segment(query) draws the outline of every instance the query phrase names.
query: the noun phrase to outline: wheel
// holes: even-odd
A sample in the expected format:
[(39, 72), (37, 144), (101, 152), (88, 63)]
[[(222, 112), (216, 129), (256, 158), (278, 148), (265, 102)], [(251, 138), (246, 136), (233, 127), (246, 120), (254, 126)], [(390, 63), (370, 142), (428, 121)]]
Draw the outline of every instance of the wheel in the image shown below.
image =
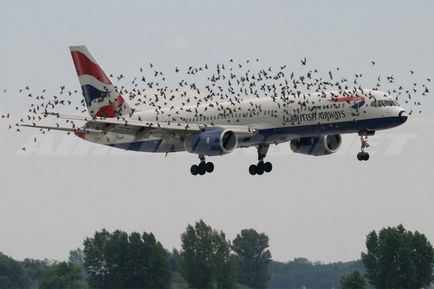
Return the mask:
[(196, 165), (192, 165), (190, 169), (191, 174), (193, 175), (197, 175), (199, 170), (199, 167)]
[(364, 160), (364, 153), (363, 152), (359, 152), (357, 155), (357, 159), (360, 161)]
[(363, 158), (364, 161), (368, 161), (370, 157), (369, 153), (365, 152)]
[(259, 162), (257, 165), (256, 169), (256, 173), (259, 175), (262, 175), (264, 172), (264, 164), (263, 162)]
[(214, 168), (214, 164), (211, 162), (207, 162), (205, 165), (206, 172), (211, 173), (213, 172)]
[(198, 174), (200, 175), (204, 175), (206, 172), (207, 171), (206, 168), (205, 162), (201, 162), (198, 166)]
[(198, 166), (199, 168), (200, 171), (201, 169), (206, 171), (206, 166), (205, 162), (200, 162)]
[(206, 171), (205, 165), (199, 165), (198, 168), (198, 173), (199, 175), (203, 175), (207, 172)]
[(272, 171), (272, 164), (270, 162), (266, 162), (265, 164), (264, 162), (264, 171), (268, 173)]
[(257, 168), (256, 165), (252, 164), (252, 166), (251, 164), (249, 168), (249, 172), (251, 175), (255, 175), (256, 173)]

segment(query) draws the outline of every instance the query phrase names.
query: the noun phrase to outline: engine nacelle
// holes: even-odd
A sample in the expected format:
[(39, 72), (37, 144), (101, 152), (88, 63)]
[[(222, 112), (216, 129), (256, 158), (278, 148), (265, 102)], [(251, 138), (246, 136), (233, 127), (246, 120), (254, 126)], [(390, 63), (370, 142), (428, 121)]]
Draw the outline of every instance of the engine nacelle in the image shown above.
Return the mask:
[(238, 139), (235, 133), (231, 130), (216, 128), (218, 129), (209, 129), (199, 133), (193, 134), (187, 136), (184, 143), (186, 151), (197, 154), (204, 155), (213, 156), (227, 154), (231, 152), (236, 148), (238, 143)]
[(338, 150), (342, 142), (342, 138), (341, 135), (319, 135), (321, 136), (308, 137), (304, 137), (296, 139), (291, 140), (290, 145), (292, 151), (296, 153), (318, 156), (322, 155), (326, 155), (334, 153)]

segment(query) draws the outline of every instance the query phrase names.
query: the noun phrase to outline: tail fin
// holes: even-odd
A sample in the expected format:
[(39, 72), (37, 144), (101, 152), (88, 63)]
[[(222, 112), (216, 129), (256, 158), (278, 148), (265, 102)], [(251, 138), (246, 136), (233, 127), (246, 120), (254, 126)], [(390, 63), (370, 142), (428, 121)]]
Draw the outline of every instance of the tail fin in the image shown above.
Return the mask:
[(133, 111), (116, 89), (115, 87), (91, 54), (86, 46), (71, 46), (70, 49), (72, 57), (83, 93), (84, 98), (89, 112), (91, 116), (110, 118), (118, 117), (120, 115), (131, 114)]

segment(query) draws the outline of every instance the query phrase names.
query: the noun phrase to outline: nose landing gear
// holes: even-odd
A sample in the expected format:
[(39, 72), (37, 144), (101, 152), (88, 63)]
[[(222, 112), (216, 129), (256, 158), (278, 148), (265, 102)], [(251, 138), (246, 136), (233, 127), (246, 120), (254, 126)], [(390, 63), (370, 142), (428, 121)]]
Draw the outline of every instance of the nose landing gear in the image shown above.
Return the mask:
[[(357, 159), (360, 161), (368, 161), (370, 157), (369, 153), (364, 151), (366, 150), (365, 149), (369, 147), (368, 140), (368, 139), (368, 134), (362, 134), (358, 133), (360, 134), (361, 146), (361, 153), (360, 151), (357, 155)], [(373, 135), (375, 133), (373, 132), (369, 135)]]

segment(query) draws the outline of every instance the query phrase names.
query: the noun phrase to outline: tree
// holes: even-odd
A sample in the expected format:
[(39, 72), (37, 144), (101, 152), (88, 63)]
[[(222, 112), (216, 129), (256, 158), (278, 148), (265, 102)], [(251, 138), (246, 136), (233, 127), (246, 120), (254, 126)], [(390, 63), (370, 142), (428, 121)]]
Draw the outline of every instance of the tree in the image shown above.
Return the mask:
[(147, 266), (148, 266), (148, 273), (147, 288), (170, 288), (171, 282), (171, 276), (170, 267), (169, 254), (159, 242), (157, 242), (153, 234), (148, 234), (144, 233), (142, 236), (144, 243), (149, 249), (149, 258)]
[(363, 275), (358, 272), (360, 271), (355, 270), (350, 274), (346, 276), (344, 276), (341, 280), (341, 288), (344, 289), (365, 289), (367, 285), (367, 281)]
[(46, 274), (50, 267), (50, 263), (47, 259), (43, 260), (39, 260), (31, 259), (26, 258), (22, 263), (24, 267), (31, 282), (31, 287), (33, 288), (38, 287), (38, 285), (41, 280), (45, 274)]
[(170, 287), (170, 271), (169, 254), (155, 238), (152, 234), (143, 233), (142, 235), (136, 232), (129, 234), (118, 230), (111, 233), (103, 229), (101, 232), (96, 232), (93, 238), (87, 238), (84, 242), (84, 263), (88, 276), (88, 283), (94, 288), (103, 288), (107, 289), (116, 288), (126, 288), (165, 289)]
[(0, 289), (24, 289), (30, 287), (30, 280), (24, 267), (21, 263), (1, 253), (0, 254)]
[(182, 241), (181, 264), (181, 273), (191, 288), (198, 289), (219, 288), (232, 289), (235, 285), (235, 265), (230, 253), (230, 245), (223, 232), (217, 232), (201, 220), (193, 226), (188, 225), (185, 232), (181, 236)]
[(50, 267), (50, 268), (44, 276), (40, 282), (39, 289), (75, 289), (84, 288), (80, 284), (80, 269), (71, 263), (61, 262)]
[(188, 225), (185, 232), (181, 236), (182, 243), (181, 262), (181, 271), (184, 278), (190, 286), (195, 289), (206, 289), (211, 288), (213, 279), (213, 270), (214, 270), (212, 262), (213, 256), (213, 244), (212, 237), (213, 231), (211, 227), (207, 225), (201, 220), (195, 223), (195, 227)]
[(214, 233), (214, 240), (215, 252), (213, 257), (214, 263), (214, 275), (216, 284), (218, 289), (227, 289), (234, 288), (236, 284), (236, 277), (235, 262), (236, 264), (235, 256), (231, 254), (231, 247), (230, 243), (226, 239), (224, 232)]
[(238, 263), (238, 278), (239, 282), (251, 288), (260, 289), (265, 288), (270, 278), (268, 267), (271, 262), (271, 254), (268, 249), (269, 245), (269, 237), (262, 233), (259, 233), (253, 229), (246, 229), (241, 231), (237, 236), (233, 242), (233, 249), (237, 255)]
[(293, 260), (285, 263), (274, 261), (270, 264), (269, 269), (271, 278), (267, 285), (268, 288), (281, 289), (287, 289), (306, 288), (313, 289), (336, 288), (340, 288), (340, 282), (343, 276), (350, 274), (355, 270), (363, 273), (365, 269), (361, 260), (359, 261), (341, 262), (325, 264), (318, 262), (311, 262), (305, 258), (297, 258)]
[(99, 289), (100, 288), (111, 288), (109, 280), (111, 272), (110, 263), (108, 249), (108, 244), (111, 240), (110, 233), (104, 229), (100, 232), (95, 232), (94, 237), (92, 238), (87, 238), (84, 242), (84, 253), (85, 265), (86, 271), (88, 275), (88, 282), (91, 287)]
[(408, 288), (415, 289), (427, 287), (434, 281), (433, 275), (434, 261), (434, 251), (432, 246), (424, 235), (416, 231), (414, 233), (406, 230), (402, 225), (394, 227), (383, 228), (378, 234), (374, 231), (368, 234), (366, 242), (367, 253), (362, 253), (362, 259), (367, 271), (366, 275), (370, 283), (378, 289), (385, 289)]
[(83, 251), (79, 248), (70, 251), (68, 261), (73, 264), (79, 269), (80, 273), (80, 283), (84, 285), (85, 284), (86, 284), (87, 275), (86, 272), (84, 265), (84, 256)]

